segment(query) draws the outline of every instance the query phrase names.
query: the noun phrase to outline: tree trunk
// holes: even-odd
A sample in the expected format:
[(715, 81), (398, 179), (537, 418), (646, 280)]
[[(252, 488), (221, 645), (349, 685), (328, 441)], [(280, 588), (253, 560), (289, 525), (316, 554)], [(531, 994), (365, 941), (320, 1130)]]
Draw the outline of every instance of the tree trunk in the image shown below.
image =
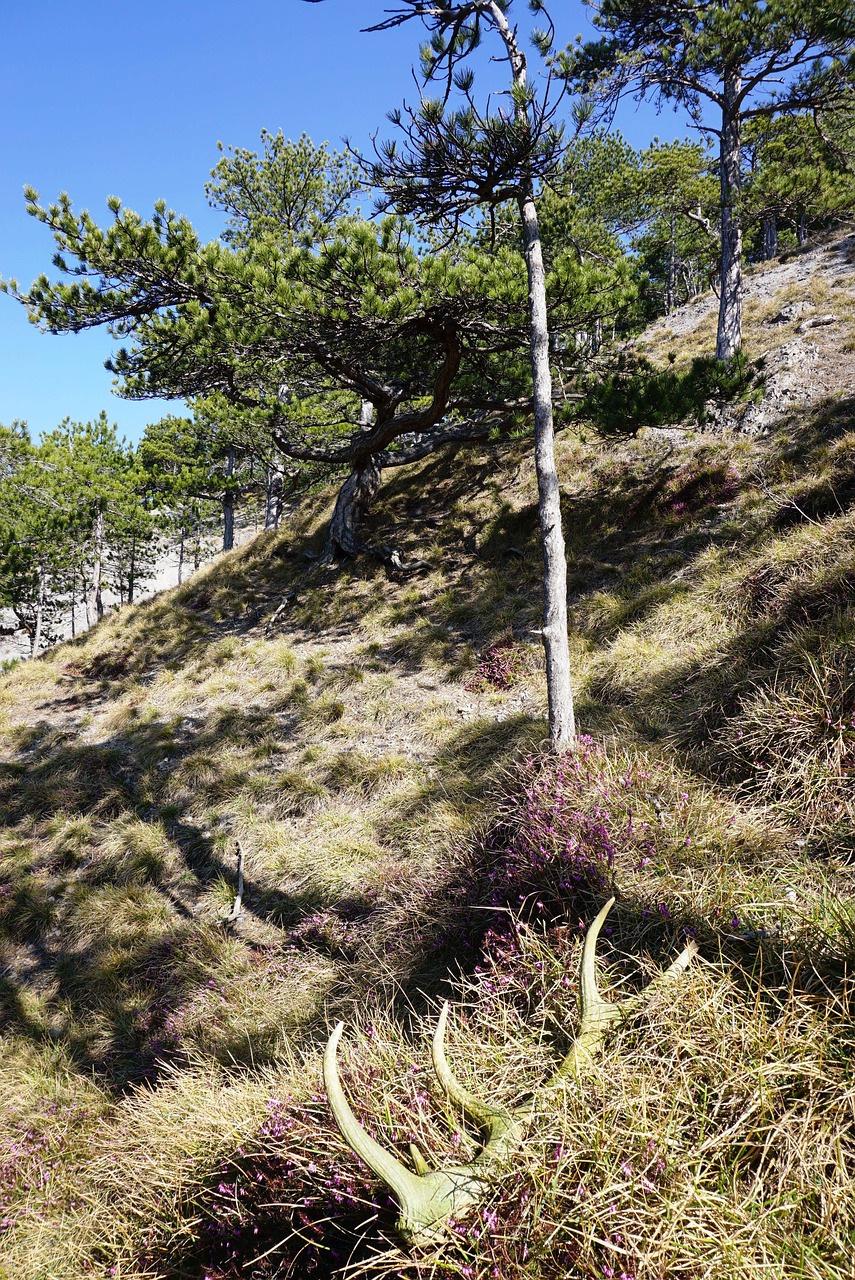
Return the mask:
[[(544, 600), (542, 637), (545, 651), (550, 743), (558, 752), (571, 749), (576, 735), (571, 679), (567, 619), (566, 559), (560, 509), (560, 492), (555, 461), (551, 371), (549, 365), (549, 339), (544, 266), (533, 182), (529, 173), (521, 176), (519, 201), (529, 292), (529, 320), (535, 436), (535, 464), (539, 495), (538, 510), (544, 561)], [(489, 11), (506, 48), (516, 87), (524, 93), (527, 81), (526, 60), (498, 0), (490, 0)], [(518, 123), (527, 129), (531, 128), (528, 108), (522, 94), (515, 105)]]
[(672, 210), (670, 218), (669, 253), (668, 275), (666, 297), (666, 314), (670, 316), (676, 308), (676, 215)]
[(768, 260), (776, 256), (778, 251), (778, 244), (777, 221), (775, 213), (771, 213), (764, 217), (762, 227), (762, 250), (764, 259)]
[(370, 457), (362, 466), (352, 471), (345, 481), (339, 493), (330, 526), (329, 534), (324, 556), (325, 560), (335, 560), (339, 554), (354, 555), (361, 549), (360, 529), (367, 511), (379, 490), (381, 478), (381, 469)]
[(38, 594), (34, 628), (32, 633), (30, 650), (31, 658), (37, 657), (40, 651), (43, 626), (44, 609), (46, 590), (46, 570), (44, 564), (39, 565)]
[(550, 737), (551, 745), (560, 752), (571, 748), (575, 737), (575, 722), (570, 668), (567, 617), (566, 559), (560, 507), (560, 493), (555, 458), (545, 276), (537, 213), (531, 184), (519, 201), (529, 288), (529, 310), (535, 434), (535, 461), (539, 500), (538, 509), (544, 560), (543, 642), (545, 651)]
[(103, 545), (104, 537), (104, 515), (100, 509), (96, 516), (93, 534), (94, 558), (90, 596), (91, 596), (91, 612), (97, 621), (102, 620), (104, 612), (102, 594)]
[(228, 447), (226, 472), (227, 480), (227, 486), (223, 494), (223, 551), (230, 551), (234, 545), (234, 490), (228, 482), (234, 476), (235, 464), (235, 451), (233, 446)]
[(799, 215), (797, 227), (797, 241), (800, 247), (806, 243), (807, 237), (807, 225), (805, 212), (802, 210)]
[(185, 532), (182, 526), (180, 533), (179, 549), (178, 568), (178, 585), (182, 585), (183, 575), (183, 570), (185, 543)]
[(720, 148), (721, 230), (721, 284), (716, 353), (717, 360), (728, 362), (738, 353), (742, 343), (742, 232), (739, 202), (741, 184), (740, 167), (740, 115), (738, 99), (742, 86), (741, 74), (729, 68), (724, 76), (724, 102)]
[(136, 556), (136, 546), (135, 536), (131, 537), (128, 577), (128, 604), (132, 606), (134, 602), (135, 586)]
[(271, 467), (267, 472), (265, 515), (265, 530), (278, 529), (283, 503), (284, 479), (281, 471)]

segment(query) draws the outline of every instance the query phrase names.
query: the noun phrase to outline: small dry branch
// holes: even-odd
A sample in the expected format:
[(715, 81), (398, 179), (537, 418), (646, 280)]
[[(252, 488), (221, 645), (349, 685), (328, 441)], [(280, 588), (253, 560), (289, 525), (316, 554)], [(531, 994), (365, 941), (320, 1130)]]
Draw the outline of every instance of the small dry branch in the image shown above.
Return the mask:
[(240, 842), (236, 839), (237, 871), (237, 891), (231, 912), (224, 919), (224, 923), (231, 923), (238, 919), (242, 913), (242, 900), (244, 888), (244, 851)]

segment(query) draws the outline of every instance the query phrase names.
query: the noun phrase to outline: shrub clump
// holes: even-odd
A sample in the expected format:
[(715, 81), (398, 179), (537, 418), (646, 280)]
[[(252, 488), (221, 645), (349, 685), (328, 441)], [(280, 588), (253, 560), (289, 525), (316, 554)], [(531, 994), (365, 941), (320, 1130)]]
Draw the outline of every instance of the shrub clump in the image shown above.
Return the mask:
[(470, 692), (483, 692), (491, 689), (505, 690), (513, 686), (524, 672), (525, 666), (525, 649), (514, 640), (498, 640), (489, 645), (483, 653), (472, 676), (465, 683), (466, 690)]

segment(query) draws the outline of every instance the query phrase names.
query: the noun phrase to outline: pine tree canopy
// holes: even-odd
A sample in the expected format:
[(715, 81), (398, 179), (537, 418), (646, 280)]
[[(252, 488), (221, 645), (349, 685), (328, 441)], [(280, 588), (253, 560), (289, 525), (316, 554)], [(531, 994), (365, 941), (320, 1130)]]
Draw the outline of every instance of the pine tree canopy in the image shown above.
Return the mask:
[[(323, 243), (284, 243), (280, 232), (262, 229), (237, 248), (216, 241), (203, 245), (189, 222), (159, 203), (148, 222), (113, 199), (111, 223), (101, 228), (87, 211), (77, 215), (67, 195), (45, 208), (32, 190), (28, 195), (29, 212), (52, 229), (58, 280), (43, 275), (24, 293), (12, 282), (4, 286), (26, 306), (32, 321), (51, 333), (72, 332), (103, 325), (124, 344), (108, 364), (126, 398), (204, 398), (214, 413), (218, 400), (237, 409), (253, 430), (271, 437), (286, 456), (344, 466), (371, 452), (389, 466), (429, 451), (439, 443), (488, 438), (494, 432), (511, 430), (529, 408), (526, 266), (519, 250), (505, 243), (484, 248), (473, 237), (434, 253), (418, 248), (406, 223), (396, 216), (369, 223), (356, 217), (338, 219)], [(611, 263), (583, 262), (572, 244), (553, 253), (549, 285), (557, 328), (575, 332), (618, 312), (633, 294), (631, 271), (620, 254)], [(374, 423), (370, 431), (356, 429), (362, 401), (374, 406)]]

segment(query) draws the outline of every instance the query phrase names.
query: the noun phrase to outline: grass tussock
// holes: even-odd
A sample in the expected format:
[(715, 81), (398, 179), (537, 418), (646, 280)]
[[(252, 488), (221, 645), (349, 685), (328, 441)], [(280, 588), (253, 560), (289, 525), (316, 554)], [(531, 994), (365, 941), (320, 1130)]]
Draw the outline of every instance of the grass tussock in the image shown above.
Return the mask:
[[(564, 762), (544, 759), (536, 489), (525, 444), (462, 459), (434, 458), (386, 483), (371, 535), (424, 566), (398, 578), (370, 559), (329, 571), (315, 564), (332, 495), (311, 496), (278, 535), (265, 534), (171, 591), (0, 677), (0, 1002), (4, 1050), (0, 1070), (0, 1271), (17, 1280), (373, 1276), (600, 1280), (850, 1280), (855, 1233), (851, 1005), (855, 635), (853, 631), (855, 432), (852, 398), (833, 396), (794, 416), (761, 441), (641, 435), (604, 442), (583, 422), (558, 438), (579, 721), (588, 736)], [(346, 1017), (345, 1085), (367, 1127), (399, 1152), (414, 1138), (433, 1162), (471, 1157), (476, 1137), (431, 1084), (427, 1043), (440, 997), (454, 1001), (450, 1055), (474, 1091), (510, 1104), (547, 1079), (573, 1038), (580, 939), (600, 902), (619, 897), (599, 947), (606, 989), (638, 988), (693, 935), (701, 959), (645, 1013), (615, 1032), (583, 1085), (545, 1094), (523, 1144), (476, 1213), (456, 1224), (441, 1253), (405, 1256), (393, 1239), (394, 1206), (339, 1141), (319, 1086), (319, 1047), (336, 1017)], [(701, 360), (699, 332), (655, 378), (629, 373), (633, 416), (649, 428), (720, 395), (755, 395), (758, 385), (724, 386)], [(600, 417), (622, 406), (618, 383), (598, 388)], [(760, 309), (748, 322), (757, 341), (769, 317)], [(286, 595), (290, 602), (271, 630), (264, 625)]]

